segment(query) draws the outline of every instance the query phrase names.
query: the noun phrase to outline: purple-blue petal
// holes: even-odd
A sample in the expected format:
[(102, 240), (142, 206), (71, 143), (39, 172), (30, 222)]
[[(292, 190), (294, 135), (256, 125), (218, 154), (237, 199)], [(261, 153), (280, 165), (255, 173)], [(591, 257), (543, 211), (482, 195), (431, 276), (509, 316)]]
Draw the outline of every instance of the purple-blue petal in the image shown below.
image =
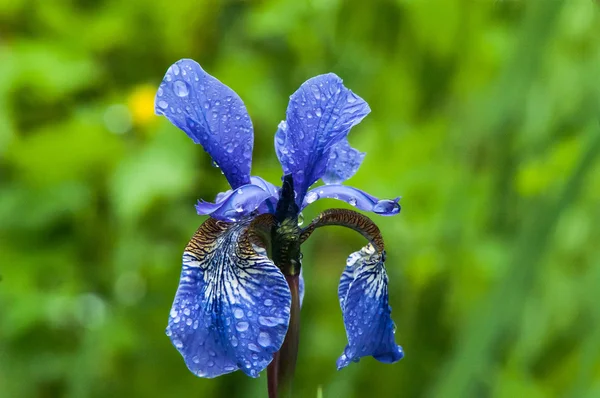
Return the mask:
[(310, 186), (323, 176), (326, 171), (332, 148), (341, 141), (345, 139), (350, 129), (357, 124), (369, 113), (370, 109), (365, 101), (344, 86), (342, 80), (336, 75), (331, 73), (314, 77), (303, 83), (297, 91), (291, 95), (290, 100), (286, 113), (286, 120), (281, 123), (275, 137), (275, 149), (285, 175), (292, 174), (297, 195), (297, 206), (301, 204), (304, 196)]
[(329, 157), (325, 174), (320, 178), (327, 184), (339, 184), (345, 181), (354, 175), (359, 168), (366, 154), (351, 147), (347, 139), (343, 139), (332, 147)]
[(233, 189), (250, 182), (250, 173), (253, 144), (253, 126), (243, 102), (234, 91), (204, 71), (198, 63), (189, 59), (183, 59), (178, 61), (168, 69), (155, 97), (155, 110), (157, 114), (166, 116), (173, 124), (181, 129), (196, 143), (201, 145), (223, 172)]
[(348, 344), (337, 362), (338, 370), (344, 368), (351, 362), (358, 362), (361, 357), (372, 356), (379, 361), (386, 363), (393, 363), (399, 361), (404, 355), (402, 347), (396, 344), (394, 340), (395, 326), (391, 318), (391, 310), (388, 299), (388, 278), (384, 266), (382, 253), (377, 253), (371, 244), (349, 256), (346, 268), (343, 272), (338, 290), (338, 294), (348, 340)]
[(228, 226), (209, 218), (211, 226), (203, 231), (201, 227), (186, 249), (183, 258), (183, 266), (179, 285), (171, 311), (167, 329), (167, 334), (184, 359), (187, 366), (197, 376), (211, 378), (240, 369), (249, 376), (256, 377), (272, 360), (273, 354), (279, 350), (286, 334), (290, 316), (291, 296), (287, 283), (279, 269), (266, 256), (238, 247), (240, 236), (247, 226), (249, 220)]
[(334, 184), (336, 185), (326, 185), (317, 187), (308, 192), (305, 197), (302, 205), (302, 209), (319, 199), (328, 198), (342, 200), (359, 209), (365, 211), (370, 211), (383, 216), (390, 216), (398, 214), (401, 208), (399, 201), (399, 197), (392, 200), (385, 199), (381, 200), (365, 192), (353, 187)]
[(259, 214), (270, 213), (274, 213), (279, 196), (279, 188), (273, 184), (261, 178), (262, 177), (252, 176), (251, 179), (251, 183), (255, 185), (259, 186), (268, 192), (271, 196), (262, 202), (257, 209)]
[(279, 196), (279, 188), (273, 184), (267, 181), (260, 177), (256, 176), (252, 176), (250, 179), (252, 184), (259, 186), (271, 194), (274, 198), (278, 198)]
[(259, 208), (263, 203), (271, 198), (271, 194), (261, 187), (257, 185), (247, 184), (236, 189), (218, 194), (216, 202), (212, 203), (201, 200), (196, 204), (196, 210), (199, 215), (209, 215), (216, 219), (226, 221), (238, 221)]

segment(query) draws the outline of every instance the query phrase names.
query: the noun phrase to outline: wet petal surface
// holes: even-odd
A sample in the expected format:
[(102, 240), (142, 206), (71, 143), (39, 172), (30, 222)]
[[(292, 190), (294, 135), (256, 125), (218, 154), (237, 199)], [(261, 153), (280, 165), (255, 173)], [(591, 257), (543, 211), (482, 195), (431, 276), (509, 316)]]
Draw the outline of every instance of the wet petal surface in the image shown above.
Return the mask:
[(359, 168), (366, 154), (351, 147), (347, 139), (342, 140), (332, 147), (329, 157), (325, 174), (322, 177), (323, 182), (327, 184), (340, 184), (354, 175)]
[(344, 86), (342, 81), (337, 75), (330, 73), (312, 78), (303, 83), (297, 91), (292, 94), (286, 113), (286, 120), (281, 122), (275, 136), (275, 149), (285, 175), (289, 174), (293, 175), (297, 204), (300, 205), (306, 192), (311, 185), (324, 175), (328, 165), (332, 148), (346, 137), (351, 128), (362, 120), (370, 111), (366, 102)]
[(244, 234), (249, 223), (248, 219), (234, 224), (208, 219), (198, 230), (186, 248), (183, 258), (183, 266), (179, 285), (171, 311), (166, 333), (183, 357), (188, 368), (199, 377), (214, 377), (240, 369), (249, 376), (256, 377), (271, 362), (273, 355), (281, 346), (288, 327), (290, 314), (291, 296), (287, 283), (279, 270), (266, 256), (256, 253)]
[(347, 264), (340, 280), (338, 294), (348, 340), (348, 344), (337, 362), (338, 370), (344, 368), (352, 361), (357, 362), (361, 357), (372, 356), (379, 361), (386, 363), (393, 363), (401, 359), (404, 355), (402, 348), (394, 342), (394, 336), (395, 326), (391, 318), (391, 309), (388, 302), (388, 280), (383, 261), (384, 255), (375, 251), (374, 247), (370, 244), (359, 251), (354, 253), (348, 257)]
[(271, 194), (261, 187), (253, 184), (248, 184), (233, 190), (218, 194), (215, 203), (208, 202), (201, 200), (196, 204), (196, 210), (199, 215), (209, 215), (216, 219), (226, 221), (236, 221), (241, 219), (256, 210), (267, 200), (271, 198)]
[(393, 200), (389, 200), (385, 199), (381, 200), (359, 189), (348, 186), (334, 184), (336, 185), (326, 185), (314, 188), (306, 194), (301, 208), (303, 209), (310, 204), (320, 199), (327, 198), (341, 200), (361, 210), (373, 212), (380, 215), (387, 216), (395, 215), (399, 213), (401, 209), (399, 202), (399, 197)]
[(166, 116), (173, 124), (181, 129), (196, 143), (201, 145), (223, 172), (231, 186), (235, 188), (249, 183), (253, 143), (253, 126), (243, 102), (234, 91), (204, 71), (198, 63), (189, 59), (183, 59), (178, 61), (168, 69), (155, 97), (155, 110), (157, 114)]

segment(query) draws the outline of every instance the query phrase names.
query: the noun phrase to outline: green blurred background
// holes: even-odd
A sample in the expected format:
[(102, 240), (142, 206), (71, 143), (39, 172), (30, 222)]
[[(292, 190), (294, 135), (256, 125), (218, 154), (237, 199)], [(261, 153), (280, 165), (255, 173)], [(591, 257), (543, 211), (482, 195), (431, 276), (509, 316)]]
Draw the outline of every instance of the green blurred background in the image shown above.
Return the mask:
[[(192, 58), (243, 97), (255, 126), (254, 172), (277, 184), (282, 173), (273, 150), (273, 134), (284, 115), (289, 95), (307, 78), (332, 70), (371, 105), (372, 113), (349, 134), (352, 145), (368, 153), (361, 169), (348, 183), (384, 199), (403, 195), (401, 215), (389, 218), (374, 216), (387, 242), (392, 313), (406, 357), (396, 365), (384, 365), (368, 357), (338, 373), (334, 363), (346, 344), (336, 291), (346, 257), (365, 243), (358, 234), (335, 228), (319, 230), (303, 248), (306, 287), (295, 390), (297, 397), (600, 397), (600, 165), (597, 159), (600, 136), (600, 20), (598, 3), (590, 0), (549, 1), (391, 1), (234, 1), (0, 0), (0, 397), (262, 397), (266, 392), (266, 374), (255, 380), (238, 372), (209, 381), (192, 376), (164, 333), (170, 307), (178, 282), (183, 248), (203, 218), (195, 215), (194, 202), (227, 189), (226, 181), (202, 149), (153, 111), (153, 95), (168, 66), (180, 58)], [(304, 211), (308, 220), (327, 207), (346, 205), (323, 199)]]

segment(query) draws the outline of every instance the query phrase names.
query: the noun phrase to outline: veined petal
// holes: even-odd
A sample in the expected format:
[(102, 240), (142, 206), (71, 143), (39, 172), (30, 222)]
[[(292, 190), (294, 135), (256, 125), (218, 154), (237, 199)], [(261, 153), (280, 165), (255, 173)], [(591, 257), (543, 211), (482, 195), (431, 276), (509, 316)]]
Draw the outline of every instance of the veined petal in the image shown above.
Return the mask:
[(281, 122), (275, 137), (275, 149), (285, 175), (292, 173), (295, 187), (297, 204), (299, 207), (308, 188), (324, 175), (328, 164), (331, 150), (339, 142), (345, 139), (350, 129), (357, 124), (369, 113), (370, 109), (365, 101), (344, 86), (342, 80), (337, 75), (330, 73), (312, 78), (303, 83), (297, 91), (291, 95), (290, 100), (286, 113), (286, 121)]
[(235, 189), (217, 195), (217, 201), (214, 203), (199, 200), (195, 207), (199, 215), (209, 215), (216, 219), (226, 221), (234, 221), (239, 220), (256, 210), (267, 200), (271, 198), (271, 194), (261, 187), (253, 184), (248, 184)]
[(401, 359), (404, 355), (402, 348), (394, 342), (395, 325), (391, 319), (391, 309), (388, 302), (388, 280), (383, 261), (384, 254), (376, 251), (370, 243), (359, 251), (354, 253), (348, 257), (347, 265), (341, 277), (338, 293), (348, 340), (348, 344), (337, 362), (338, 370), (343, 368), (353, 361), (357, 362), (363, 356), (372, 356), (379, 361), (386, 363), (393, 363)]
[(256, 377), (271, 362), (274, 353), (280, 349), (287, 330), (290, 316), (291, 296), (287, 283), (278, 268), (265, 255), (257, 254), (244, 234), (250, 222), (249, 218), (234, 224), (211, 219), (202, 224), (186, 248), (183, 257), (183, 265), (180, 282), (170, 314), (167, 330), (167, 334), (184, 359), (187, 366), (195, 374), (201, 377), (214, 377), (240, 369), (249, 376)]
[(359, 168), (366, 154), (354, 148), (352, 148), (346, 138), (342, 140), (332, 147), (329, 157), (325, 174), (322, 177), (323, 182), (327, 184), (340, 184), (354, 175)]
[(157, 114), (166, 116), (173, 124), (181, 129), (196, 143), (201, 145), (223, 172), (233, 189), (250, 182), (250, 173), (253, 144), (253, 126), (243, 102), (234, 91), (204, 71), (198, 63), (189, 59), (183, 59), (178, 61), (168, 69), (155, 97), (155, 110)]
[(359, 189), (343, 185), (333, 184), (318, 187), (313, 189), (307, 193), (301, 208), (304, 208), (319, 199), (328, 198), (342, 200), (361, 210), (373, 212), (380, 215), (387, 216), (395, 215), (399, 213), (401, 208), (399, 201), (399, 197), (392, 200), (381, 200)]

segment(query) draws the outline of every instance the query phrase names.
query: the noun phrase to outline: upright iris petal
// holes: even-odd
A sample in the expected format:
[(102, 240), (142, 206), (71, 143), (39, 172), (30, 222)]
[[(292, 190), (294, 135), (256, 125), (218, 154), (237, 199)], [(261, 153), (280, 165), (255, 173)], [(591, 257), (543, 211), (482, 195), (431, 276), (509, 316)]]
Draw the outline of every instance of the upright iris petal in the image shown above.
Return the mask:
[(250, 376), (255, 377), (271, 362), (274, 353), (280, 349), (287, 330), (290, 316), (291, 294), (284, 276), (268, 257), (255, 251), (244, 233), (251, 222), (247, 219), (235, 224), (218, 221), (211, 218), (202, 224), (186, 248), (183, 258), (183, 265), (180, 282), (172, 308), (166, 333), (184, 358), (186, 364), (193, 373), (202, 377), (214, 377), (240, 369)]
[(332, 148), (341, 141), (345, 139), (350, 129), (361, 121), (370, 111), (366, 102), (343, 85), (342, 81), (337, 75), (331, 73), (310, 78), (292, 95), (286, 113), (286, 121), (281, 122), (275, 138), (275, 144), (276, 152), (285, 174), (292, 174), (295, 186), (297, 204), (299, 207), (309, 187), (324, 175), (328, 167)]
[(171, 122), (182, 130), (196, 143), (202, 145), (223, 172), (231, 186), (235, 188), (250, 183), (250, 173), (253, 143), (253, 126), (243, 102), (235, 92), (202, 69), (194, 60), (182, 59), (169, 68), (158, 90), (155, 101), (155, 109), (157, 114), (166, 116)]
[(323, 182), (327, 184), (338, 184), (343, 182), (353, 176), (360, 166), (365, 157), (365, 153), (361, 152), (356, 149), (351, 147), (347, 139), (342, 140), (332, 147), (329, 158), (325, 174), (322, 177)]
[(395, 327), (391, 317), (391, 310), (388, 300), (388, 280), (383, 261), (383, 253), (376, 252), (370, 243), (361, 250), (349, 256), (346, 268), (341, 277), (338, 293), (348, 340), (348, 344), (337, 362), (338, 369), (343, 368), (353, 361), (358, 361), (361, 357), (370, 355), (379, 361), (386, 363), (393, 363), (401, 359), (404, 355), (402, 348), (394, 342), (394, 333)]

